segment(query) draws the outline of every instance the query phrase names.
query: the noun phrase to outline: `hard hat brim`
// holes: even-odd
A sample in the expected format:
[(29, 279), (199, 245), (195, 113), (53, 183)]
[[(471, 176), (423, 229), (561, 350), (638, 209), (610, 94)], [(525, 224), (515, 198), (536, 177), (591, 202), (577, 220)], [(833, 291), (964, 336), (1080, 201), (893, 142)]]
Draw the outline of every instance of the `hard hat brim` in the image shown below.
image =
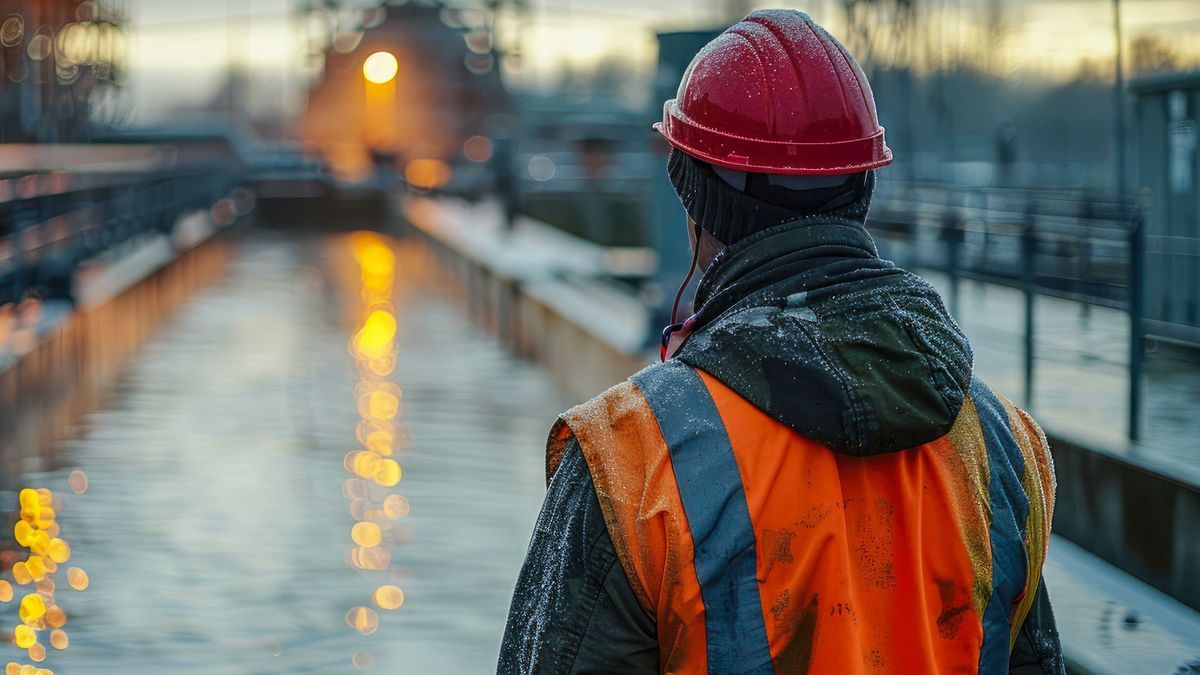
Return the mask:
[(712, 164), (737, 171), (787, 175), (838, 175), (856, 173), (892, 164), (893, 154), (886, 144), (882, 125), (871, 136), (843, 141), (807, 143), (784, 142), (737, 136), (705, 127), (689, 119), (681, 113), (675, 98), (664, 102), (663, 120), (652, 126), (673, 147)]

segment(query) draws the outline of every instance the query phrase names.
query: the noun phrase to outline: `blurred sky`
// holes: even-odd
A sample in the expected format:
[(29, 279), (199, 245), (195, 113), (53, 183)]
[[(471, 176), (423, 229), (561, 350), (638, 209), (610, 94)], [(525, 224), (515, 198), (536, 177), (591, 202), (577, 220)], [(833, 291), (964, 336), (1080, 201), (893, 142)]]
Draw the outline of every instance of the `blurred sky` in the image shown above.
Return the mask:
[[(225, 79), (229, 63), (244, 65), (255, 79), (249, 106), (286, 115), (296, 111), (309, 75), (306, 69), (307, 22), (297, 11), (297, 0), (132, 0), (128, 83), (134, 122), (147, 123), (159, 120), (181, 107), (192, 107), (212, 98)], [(507, 83), (523, 89), (551, 87), (566, 70), (582, 71), (608, 59), (644, 71), (655, 59), (654, 31), (710, 27), (728, 23), (730, 3), (699, 0), (532, 0), (522, 15), (505, 10), (498, 21), (498, 43), (505, 48), (520, 47), (520, 69), (505, 71)], [(961, 13), (962, 19), (942, 19), (936, 24), (950, 46), (975, 40), (979, 20), (992, 10), (1002, 16), (1003, 36), (996, 49), (1006, 71), (1022, 78), (1063, 79), (1078, 71), (1082, 59), (1109, 65), (1113, 55), (1111, 0), (937, 0), (923, 5)], [(1178, 49), (1195, 54), (1200, 48), (1200, 3), (1196, 0), (1123, 0), (1122, 13), (1128, 42), (1143, 34), (1154, 34)], [(814, 0), (810, 2), (750, 3), (750, 7), (783, 6), (805, 9), (837, 35), (844, 25), (841, 0)], [(465, 1), (463, 7), (479, 6)]]

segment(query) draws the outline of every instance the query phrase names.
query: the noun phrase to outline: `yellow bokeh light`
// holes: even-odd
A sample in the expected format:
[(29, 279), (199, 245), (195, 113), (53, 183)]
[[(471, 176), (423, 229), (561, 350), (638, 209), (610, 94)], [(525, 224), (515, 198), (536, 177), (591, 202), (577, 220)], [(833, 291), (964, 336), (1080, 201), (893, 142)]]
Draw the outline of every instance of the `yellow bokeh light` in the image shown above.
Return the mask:
[(365, 635), (369, 635), (377, 631), (379, 627), (379, 616), (376, 611), (368, 607), (357, 607), (346, 612), (346, 625)]
[(346, 614), (345, 618), (347, 625), (364, 635), (369, 635), (373, 633), (378, 629), (379, 621), (378, 614), (373, 610), (367, 607), (360, 606), (351, 609)]
[(365, 444), (369, 450), (385, 456), (393, 454), (393, 444), (395, 439), (395, 435), (389, 431), (381, 430), (375, 430), (370, 432), (367, 436)]
[(382, 390), (378, 390), (369, 393), (367, 396), (366, 406), (369, 418), (380, 420), (391, 420), (399, 413), (400, 398), (390, 391)]
[(403, 603), (405, 598), (403, 590), (396, 586), (392, 585), (382, 585), (376, 589), (373, 595), (373, 599), (376, 605), (382, 609), (389, 610), (394, 610), (399, 608)]
[(40, 594), (32, 593), (25, 596), (20, 603), (19, 614), (20, 620), (28, 626), (45, 616), (46, 608), (45, 604)]
[(373, 479), (380, 463), (384, 459), (376, 453), (368, 451), (359, 451), (354, 453), (354, 457), (350, 461), (352, 472), (363, 478)]
[(45, 623), (52, 628), (60, 628), (66, 624), (67, 618), (65, 613), (59, 606), (52, 606), (46, 609)]
[(359, 354), (365, 358), (372, 359), (378, 359), (386, 356), (391, 349), (396, 332), (397, 325), (395, 317), (389, 312), (382, 310), (375, 310), (369, 314), (362, 327), (356, 336), (355, 347)]
[(13, 630), (13, 643), (18, 647), (22, 649), (26, 649), (35, 644), (37, 640), (35, 631), (27, 625), (17, 625)]
[(30, 659), (36, 662), (42, 662), (46, 656), (46, 651), (44, 646), (39, 643), (35, 643), (28, 648), (27, 652)]
[(46, 531), (34, 529), (30, 531), (26, 537), (27, 541), (26, 547), (40, 556), (45, 554), (49, 545), (51, 538)]
[(12, 569), (12, 574), (15, 582), (19, 585), (26, 585), (31, 583), (33, 579), (26, 567), (26, 563), (24, 561), (20, 561), (15, 563)]
[(351, 531), (351, 537), (356, 544), (363, 547), (376, 547), (382, 540), (382, 531), (378, 524), (371, 522), (359, 522), (354, 525)]
[(33, 509), (40, 505), (40, 503), (37, 492), (30, 488), (24, 488), (19, 493), (19, 503), (22, 511)]
[(89, 578), (87, 574), (83, 569), (76, 567), (72, 567), (68, 569), (67, 576), (69, 585), (74, 589), (80, 591), (87, 589), (89, 585)]
[(379, 239), (365, 240), (358, 252), (357, 257), (362, 270), (364, 283), (373, 278), (382, 278), (389, 279), (394, 276), (395, 268), (395, 255), (391, 247)]
[(18, 520), (14, 526), (14, 537), (18, 544), (24, 547), (29, 546), (29, 538), (33, 531), (32, 526), (27, 522), (23, 520)]
[(394, 55), (385, 51), (378, 51), (368, 56), (363, 63), (363, 76), (369, 82), (376, 84), (385, 84), (394, 79), (398, 71), (398, 61)]
[(68, 648), (69, 644), (69, 639), (67, 633), (60, 629), (53, 629), (50, 634), (50, 643), (56, 650), (64, 650)]
[(69, 544), (65, 541), (59, 538), (53, 538), (48, 543), (46, 550), (48, 557), (55, 563), (64, 563), (69, 560), (71, 554)]
[(31, 555), (25, 563), (25, 568), (33, 581), (39, 581), (43, 579), (47, 572), (47, 567), (43, 558), (37, 555)]
[(14, 595), (12, 586), (7, 580), (0, 580), (0, 602), (10, 602), (13, 598)]
[(10, 662), (6, 664), (5, 671), (5, 675), (19, 675), (20, 671), (20, 665), (14, 662)]
[(88, 479), (85, 473), (80, 470), (75, 470), (70, 473), (68, 477), (68, 485), (73, 492), (77, 494), (82, 494), (86, 492), (88, 488)]
[(375, 546), (377, 547), (356, 547), (349, 552), (349, 561), (350, 565), (358, 569), (367, 570), (382, 570), (386, 569), (390, 563), (390, 554), (386, 548)]
[(403, 495), (393, 494), (387, 497), (383, 503), (383, 509), (387, 516), (394, 520), (408, 515), (410, 511), (410, 506), (408, 501)]
[(397, 484), (401, 480), (402, 472), (400, 465), (394, 460), (388, 458), (384, 458), (379, 460), (376, 464), (372, 479), (378, 484), (387, 487), (391, 487)]

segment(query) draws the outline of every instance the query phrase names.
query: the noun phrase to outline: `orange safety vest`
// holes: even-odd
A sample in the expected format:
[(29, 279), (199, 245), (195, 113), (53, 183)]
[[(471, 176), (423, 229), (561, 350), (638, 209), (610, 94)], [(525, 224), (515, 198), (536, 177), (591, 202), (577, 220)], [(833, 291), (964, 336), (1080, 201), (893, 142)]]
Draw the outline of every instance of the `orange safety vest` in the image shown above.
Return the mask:
[(1045, 438), (1034, 420), (976, 380), (952, 429), (944, 438), (904, 451), (861, 457), (837, 453), (773, 419), (708, 374), (674, 360), (648, 368), (590, 402), (565, 412), (551, 433), (547, 462), (551, 474), (572, 435), (584, 454), (615, 549), (637, 597), (656, 621), (663, 673), (1005, 673), (1013, 642), (1034, 598), (1046, 552), (1053, 505), (1054, 476)]

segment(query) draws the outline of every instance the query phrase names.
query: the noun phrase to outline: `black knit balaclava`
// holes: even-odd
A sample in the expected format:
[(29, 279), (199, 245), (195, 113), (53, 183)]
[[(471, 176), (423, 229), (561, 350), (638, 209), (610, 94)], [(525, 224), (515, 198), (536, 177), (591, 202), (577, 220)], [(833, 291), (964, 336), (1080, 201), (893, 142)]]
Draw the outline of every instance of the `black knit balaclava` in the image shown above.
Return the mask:
[(745, 180), (744, 189), (739, 189), (718, 175), (713, 166), (677, 149), (672, 149), (668, 161), (669, 177), (686, 211), (697, 224), (725, 246), (731, 245), (760, 230), (789, 222), (819, 219), (845, 219), (864, 223), (875, 186), (874, 170), (849, 175), (843, 183), (834, 186), (797, 189), (779, 186), (767, 174), (755, 173), (740, 174)]

